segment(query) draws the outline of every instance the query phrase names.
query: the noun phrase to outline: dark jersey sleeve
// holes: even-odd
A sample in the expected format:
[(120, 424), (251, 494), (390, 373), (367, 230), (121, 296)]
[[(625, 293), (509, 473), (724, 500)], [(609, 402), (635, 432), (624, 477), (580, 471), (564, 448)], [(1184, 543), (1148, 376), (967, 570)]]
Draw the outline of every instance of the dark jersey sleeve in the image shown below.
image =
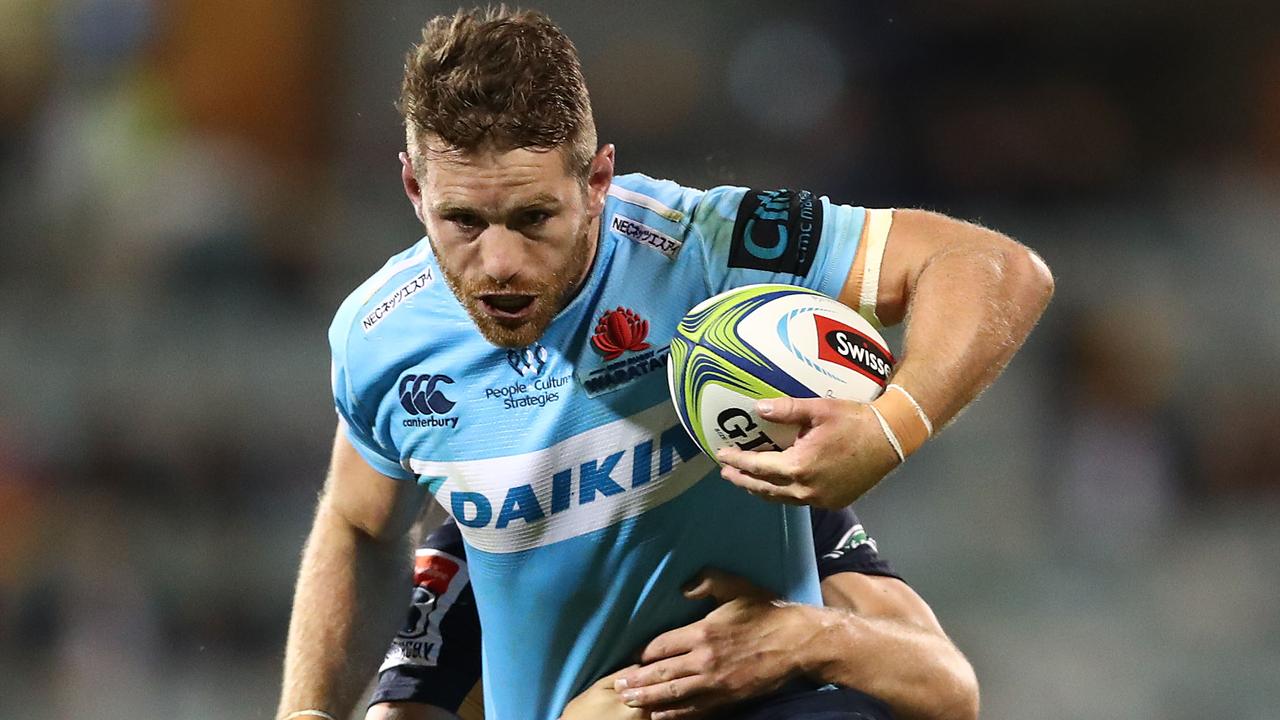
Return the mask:
[(852, 509), (830, 510), (811, 508), (811, 517), (819, 577), (823, 579), (838, 573), (849, 572), (890, 577), (902, 579), (889, 563), (879, 555), (876, 543), (867, 533)]
[(464, 698), (481, 679), (480, 626), (460, 532), (451, 518), (429, 535), (415, 554), (414, 587), (405, 623), (393, 640), (380, 671), (370, 703), (393, 702), (413, 702), (431, 705), (456, 713)]

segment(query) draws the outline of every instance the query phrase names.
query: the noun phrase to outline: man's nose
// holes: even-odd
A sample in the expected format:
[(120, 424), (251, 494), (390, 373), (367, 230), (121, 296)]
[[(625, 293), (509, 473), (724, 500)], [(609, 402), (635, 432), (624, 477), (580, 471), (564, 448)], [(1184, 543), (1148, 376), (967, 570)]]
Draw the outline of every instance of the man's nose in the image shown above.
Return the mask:
[(479, 239), (481, 245), (480, 250), (483, 269), (488, 278), (498, 283), (507, 283), (518, 274), (527, 261), (523, 236), (503, 226), (490, 226)]

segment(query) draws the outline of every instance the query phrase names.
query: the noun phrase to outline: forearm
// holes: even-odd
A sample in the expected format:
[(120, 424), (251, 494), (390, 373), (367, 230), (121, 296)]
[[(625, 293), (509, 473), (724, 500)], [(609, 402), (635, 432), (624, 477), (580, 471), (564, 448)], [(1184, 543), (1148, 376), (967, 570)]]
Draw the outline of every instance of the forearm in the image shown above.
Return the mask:
[(965, 235), (929, 259), (904, 291), (909, 298), (903, 358), (892, 380), (908, 389), (932, 420), (939, 429), (993, 382), (1025, 340), (1044, 310), (1053, 292), (1053, 281), (1047, 267), (1034, 253), (1007, 238), (977, 227), (965, 225)]
[(406, 540), (378, 540), (352, 526), (322, 501), (304, 552), (295, 594), (286, 652), (280, 716), (299, 709), (319, 709), (340, 718), (346, 717), (371, 677), (388, 639), (395, 631), (397, 611), (409, 585), (409, 556)]
[(800, 654), (797, 659), (807, 676), (815, 680), (857, 689), (884, 701), (901, 720), (967, 720), (978, 715), (978, 688), (972, 668), (957, 648), (944, 636), (894, 619), (865, 617), (843, 608), (796, 606), (815, 630), (812, 641), (798, 645)]

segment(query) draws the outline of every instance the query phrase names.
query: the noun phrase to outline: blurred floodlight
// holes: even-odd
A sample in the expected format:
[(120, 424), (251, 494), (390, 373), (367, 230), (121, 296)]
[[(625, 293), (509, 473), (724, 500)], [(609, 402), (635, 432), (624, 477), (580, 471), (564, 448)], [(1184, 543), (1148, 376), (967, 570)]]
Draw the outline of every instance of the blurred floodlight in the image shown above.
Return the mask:
[(819, 29), (808, 24), (788, 22), (768, 25), (748, 33), (733, 52), (728, 70), (730, 91), (734, 102), (751, 119), (766, 129), (780, 133), (791, 133), (813, 129), (839, 100), (846, 76), (842, 53)]

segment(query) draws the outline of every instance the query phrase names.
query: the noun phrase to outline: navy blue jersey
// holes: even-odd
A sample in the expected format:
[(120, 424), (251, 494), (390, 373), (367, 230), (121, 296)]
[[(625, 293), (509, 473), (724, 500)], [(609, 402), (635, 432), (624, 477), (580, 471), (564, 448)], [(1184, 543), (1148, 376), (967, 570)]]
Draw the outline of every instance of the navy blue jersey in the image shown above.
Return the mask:
[[(407, 618), (386, 655), (371, 702), (417, 702), (456, 712), (462, 701), (481, 677), (481, 628), (468, 578), (463, 540), (456, 523), (450, 519), (426, 538), (415, 557), (415, 585)], [(901, 578), (886, 560), (879, 555), (875, 540), (870, 538), (852, 509), (833, 511), (812, 508), (811, 514), (818, 575), (822, 578), (845, 572)], [(822, 694), (810, 702), (827, 702), (844, 695)]]

